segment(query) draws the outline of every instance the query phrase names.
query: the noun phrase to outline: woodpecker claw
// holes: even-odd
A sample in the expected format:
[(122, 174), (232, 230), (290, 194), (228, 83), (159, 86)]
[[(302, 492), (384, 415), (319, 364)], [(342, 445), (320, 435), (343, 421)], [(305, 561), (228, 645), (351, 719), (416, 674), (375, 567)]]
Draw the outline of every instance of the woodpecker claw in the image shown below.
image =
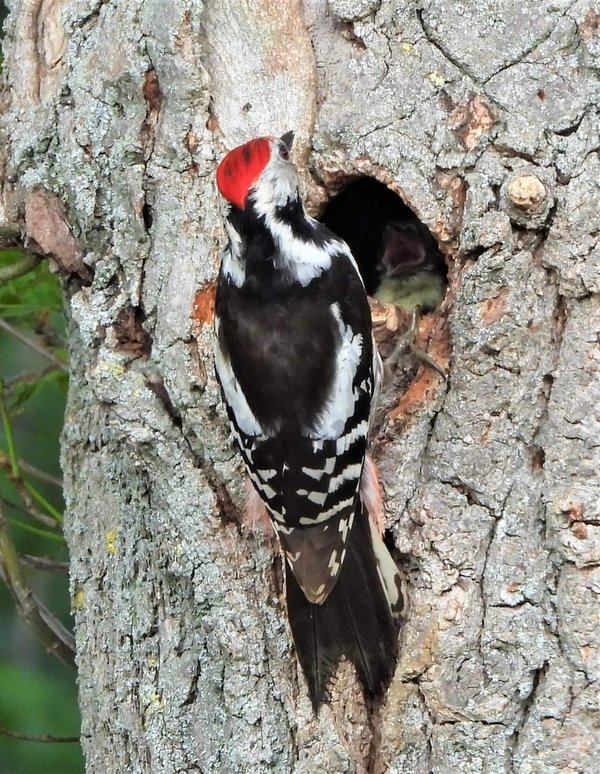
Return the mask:
[(402, 353), (408, 348), (418, 360), (433, 369), (445, 380), (448, 377), (441, 367), (421, 348), (416, 345), (415, 340), (421, 311), (420, 307), (415, 307), (412, 312), (410, 328), (398, 338), (393, 351), (385, 361), (385, 365), (388, 369), (396, 367)]

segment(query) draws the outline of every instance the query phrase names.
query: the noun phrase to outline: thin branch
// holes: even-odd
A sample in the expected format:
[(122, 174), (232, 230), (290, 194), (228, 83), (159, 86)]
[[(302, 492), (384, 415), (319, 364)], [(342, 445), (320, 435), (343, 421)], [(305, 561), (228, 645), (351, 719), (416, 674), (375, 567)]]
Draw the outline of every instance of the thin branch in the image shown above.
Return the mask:
[(29, 372), (25, 372), (4, 380), (5, 387), (9, 389), (16, 384), (24, 382), (29, 383), (37, 382), (48, 374), (56, 370), (55, 365), (49, 365), (39, 371)]
[(26, 252), (19, 248), (19, 250), (22, 254), (21, 258), (8, 266), (0, 267), (0, 283), (4, 283), (24, 275), (30, 272), (37, 267), (41, 260), (41, 257), (32, 253)]
[(37, 352), (42, 356), (51, 362), (57, 367), (68, 373), (68, 367), (51, 352), (41, 345), (33, 341), (4, 320), (3, 318), (0, 318), (0, 327)]
[(68, 562), (61, 562), (45, 557), (25, 554), (21, 554), (20, 559), (21, 563), (39, 570), (49, 572), (60, 574), (68, 574), (69, 566)]
[(0, 465), (5, 465), (10, 468), (11, 475), (15, 477), (19, 477), (19, 469), (12, 427), (4, 402), (4, 385), (0, 376), (0, 417), (8, 450), (8, 455), (5, 459), (5, 454), (0, 454)]
[(4, 736), (9, 738), (26, 741), (46, 743), (76, 743), (80, 742), (80, 736), (75, 736), (70, 737), (66, 736), (42, 735), (34, 735), (17, 732), (12, 731), (3, 727), (0, 727), (0, 736)]
[(36, 599), (27, 583), (22, 571), (18, 554), (13, 543), (9, 528), (0, 505), (0, 576), (7, 586), (16, 604), (18, 611), (31, 627), (48, 651), (61, 660), (68, 666), (75, 669), (74, 644), (72, 635), (44, 606), (40, 601)]
[(74, 664), (75, 647), (75, 639), (73, 634), (45, 605), (36, 595), (32, 593), (33, 600), (38, 608), (40, 615), (42, 619), (53, 633), (69, 651), (71, 655), (71, 662), (74, 668), (76, 668)]
[(63, 485), (63, 481), (62, 478), (58, 477), (37, 468), (31, 465), (24, 460), (19, 459), (19, 465), (21, 470), (25, 473), (33, 477), (62, 489)]
[[(15, 473), (11, 466), (11, 458), (0, 451), (0, 468), (6, 468), (8, 472), (8, 478), (18, 491), (20, 496), (26, 507), (25, 512), (37, 521), (47, 527), (55, 529), (60, 527), (62, 517), (54, 507), (43, 498), (28, 482), (24, 481), (20, 474), (18, 467)], [(51, 509), (50, 516), (43, 512), (36, 507), (33, 499), (40, 499), (43, 506)], [(0, 410), (3, 408), (0, 403)]]
[(14, 482), (19, 489), (20, 494), (32, 515), (38, 514), (37, 518), (45, 523), (46, 515), (38, 510), (33, 503), (34, 500), (41, 505), (54, 521), (56, 526), (61, 525), (63, 520), (63, 514), (56, 508), (28, 481), (20, 476), (20, 479)]
[[(0, 416), (8, 451), (8, 456), (0, 450), (0, 466), (9, 469), (9, 480), (15, 485), (31, 515), (46, 526), (54, 527), (62, 522), (62, 514), (28, 481), (22, 476), (18, 460), (12, 425), (4, 400), (4, 384), (0, 375)], [(34, 500), (44, 508), (46, 513), (39, 511), (34, 503)]]
[[(9, 517), (9, 521), (11, 525), (27, 532), (38, 536), (47, 540), (55, 541), (65, 545), (65, 540), (62, 533), (51, 532), (17, 519), (13, 517)], [(4, 502), (9, 505), (16, 506), (3, 498), (0, 498), (0, 501)], [(23, 513), (27, 514), (24, 508), (17, 508)]]

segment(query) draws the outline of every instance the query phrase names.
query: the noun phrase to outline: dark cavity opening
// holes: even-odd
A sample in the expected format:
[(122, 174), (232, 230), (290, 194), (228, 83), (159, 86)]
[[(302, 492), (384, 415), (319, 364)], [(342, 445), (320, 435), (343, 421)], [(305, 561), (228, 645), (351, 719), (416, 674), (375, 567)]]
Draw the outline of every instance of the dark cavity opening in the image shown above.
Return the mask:
[[(435, 308), (443, 296), (446, 284), (447, 271), (444, 258), (435, 240), (427, 228), (401, 198), (383, 184), (370, 177), (362, 177), (351, 182), (341, 192), (329, 201), (320, 218), (321, 222), (346, 241), (353, 254), (369, 295), (376, 296), (384, 293), (384, 288), (400, 288), (399, 293), (406, 295), (410, 290), (411, 298), (419, 298), (419, 293), (413, 294), (414, 288), (429, 285), (432, 281), (436, 289), (429, 287), (421, 297), (428, 301), (418, 301), (412, 306), (421, 306), (424, 311)], [(389, 301), (393, 299), (383, 297), (379, 300)]]
[(145, 201), (142, 208), (142, 216), (144, 225), (147, 232), (151, 230), (153, 223), (153, 215), (152, 208), (149, 203)]

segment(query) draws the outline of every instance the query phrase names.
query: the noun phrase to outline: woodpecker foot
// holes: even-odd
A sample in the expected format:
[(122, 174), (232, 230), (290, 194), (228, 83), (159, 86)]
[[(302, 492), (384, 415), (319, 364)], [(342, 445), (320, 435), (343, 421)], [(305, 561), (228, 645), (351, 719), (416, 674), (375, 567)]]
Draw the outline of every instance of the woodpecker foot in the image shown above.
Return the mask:
[(421, 311), (419, 307), (415, 307), (412, 312), (411, 324), (408, 330), (399, 337), (393, 350), (385, 362), (385, 366), (390, 369), (396, 367), (402, 353), (408, 348), (417, 359), (434, 370), (445, 380), (447, 377), (443, 370), (424, 350), (417, 346), (415, 340)]

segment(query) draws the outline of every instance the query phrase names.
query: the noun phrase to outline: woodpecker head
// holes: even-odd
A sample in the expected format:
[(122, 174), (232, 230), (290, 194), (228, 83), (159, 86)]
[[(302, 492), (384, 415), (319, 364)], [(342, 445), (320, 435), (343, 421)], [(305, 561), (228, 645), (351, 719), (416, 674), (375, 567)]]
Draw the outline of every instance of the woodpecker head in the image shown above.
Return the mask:
[(220, 193), (230, 204), (242, 210), (252, 203), (259, 214), (263, 214), (298, 198), (296, 171), (289, 157), (294, 135), (289, 131), (279, 139), (272, 137), (259, 137), (231, 150), (222, 161), (217, 170), (217, 185)]

